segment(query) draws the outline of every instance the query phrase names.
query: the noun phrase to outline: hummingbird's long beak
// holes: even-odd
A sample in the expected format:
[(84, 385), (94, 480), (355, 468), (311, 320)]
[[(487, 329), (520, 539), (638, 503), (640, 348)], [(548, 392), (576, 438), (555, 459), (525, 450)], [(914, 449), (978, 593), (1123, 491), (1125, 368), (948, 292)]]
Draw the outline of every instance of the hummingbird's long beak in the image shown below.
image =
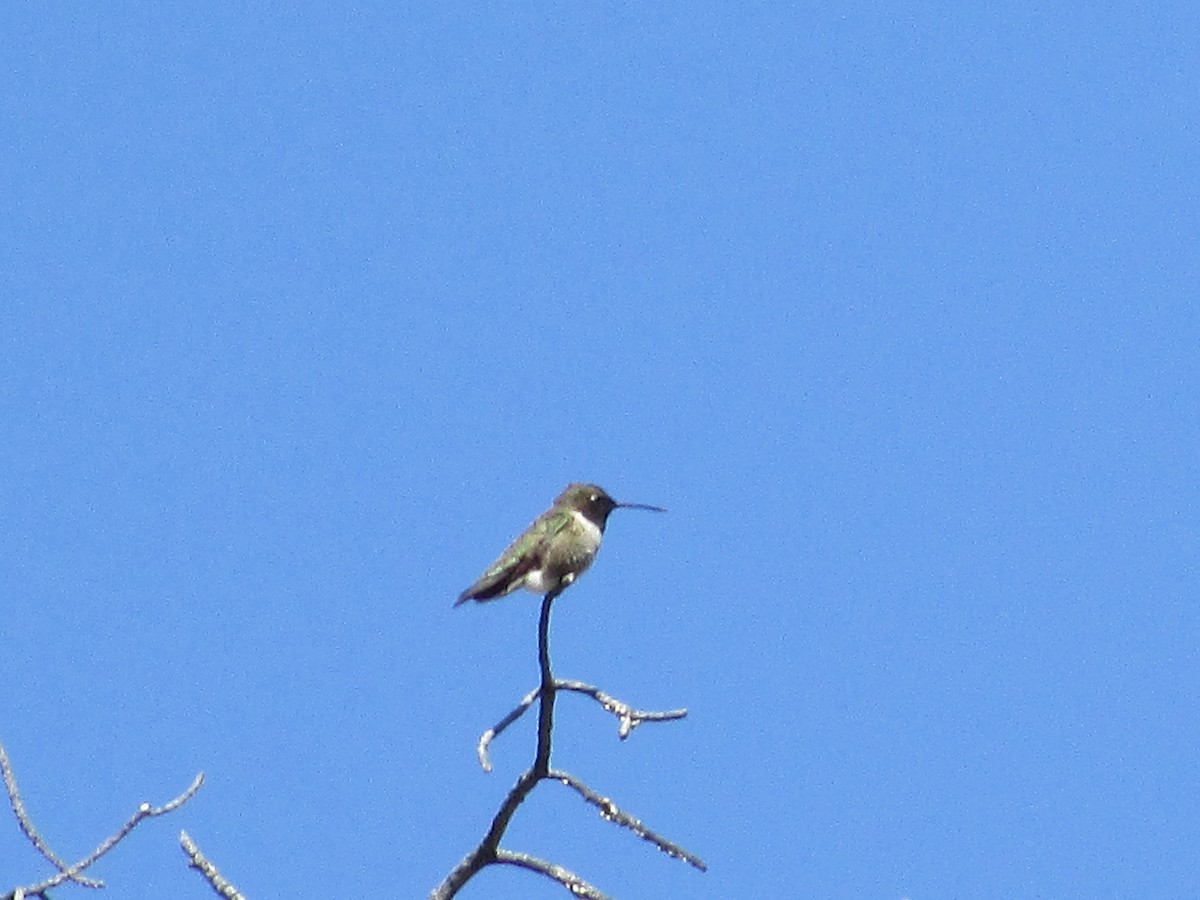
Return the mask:
[(661, 507), (651, 505), (636, 503), (617, 503), (615, 508), (621, 508), (638, 509), (661, 512), (666, 512), (667, 510)]

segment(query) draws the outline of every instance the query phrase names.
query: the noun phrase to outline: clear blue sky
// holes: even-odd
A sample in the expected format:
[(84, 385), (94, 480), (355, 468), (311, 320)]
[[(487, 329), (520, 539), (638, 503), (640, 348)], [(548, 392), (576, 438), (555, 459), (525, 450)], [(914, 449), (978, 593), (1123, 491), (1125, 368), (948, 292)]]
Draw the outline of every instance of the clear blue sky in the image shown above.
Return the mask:
[[(532, 720), (497, 741), (490, 776), (475, 764), (475, 740), (536, 683), (535, 596), (452, 610), (451, 601), (569, 480), (594, 480), (620, 498), (669, 506), (670, 514), (615, 513), (596, 566), (559, 601), (553, 631), (556, 668), (646, 708), (689, 707), (689, 719), (616, 740), (614, 722), (580, 697), (561, 700), (555, 761), (710, 862), (703, 876), (603, 821), (564, 789), (543, 785), (518, 815), (504, 845), (558, 861), (619, 898), (1194, 897), (1200, 888), (1200, 611), (1196, 605), (1200, 523), (1200, 20), (1196, 5), (868, 4), (830, 8), (768, 4), (463, 4), (5, 6), (0, 84), (0, 566), (4, 665), (0, 727), (36, 821), (64, 856), (81, 856), (143, 800), (165, 801), (203, 769), (209, 782), (189, 808), (144, 827), (96, 870), (114, 898), (211, 897), (175, 846), (182, 826), (250, 897), (423, 897), (481, 836), (501, 797), (533, 756)], [(563, 889), (517, 870), (489, 870), (463, 898), (560, 898)], [(12, 824), (0, 827), (1, 890), (46, 874)]]

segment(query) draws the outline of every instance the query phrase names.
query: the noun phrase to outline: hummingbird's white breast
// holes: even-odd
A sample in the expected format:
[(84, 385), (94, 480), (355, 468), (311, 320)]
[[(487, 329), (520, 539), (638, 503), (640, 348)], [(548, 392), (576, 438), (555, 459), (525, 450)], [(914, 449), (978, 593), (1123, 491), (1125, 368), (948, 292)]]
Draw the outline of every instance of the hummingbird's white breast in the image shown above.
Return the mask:
[(529, 571), (522, 583), (522, 588), (536, 594), (543, 595), (556, 588), (564, 587), (570, 584), (591, 565), (600, 546), (602, 535), (600, 528), (580, 512), (576, 510), (572, 512), (571, 529), (576, 531), (582, 539), (575, 546), (575, 552), (569, 560), (570, 572), (555, 571), (554, 566), (544, 563), (540, 568)]
[(599, 527), (579, 511), (577, 510), (572, 513), (575, 523), (586, 536), (589, 548), (588, 555), (594, 557), (600, 545), (602, 537), (602, 533)]

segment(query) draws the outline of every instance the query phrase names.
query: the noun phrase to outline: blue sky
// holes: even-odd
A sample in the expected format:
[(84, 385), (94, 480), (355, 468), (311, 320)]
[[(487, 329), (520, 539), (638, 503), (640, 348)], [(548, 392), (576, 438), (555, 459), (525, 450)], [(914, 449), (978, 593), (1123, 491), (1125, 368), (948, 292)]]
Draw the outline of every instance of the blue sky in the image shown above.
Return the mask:
[[(597, 565), (556, 604), (555, 668), (645, 708), (689, 707), (690, 718), (617, 740), (614, 722), (580, 697), (561, 699), (554, 761), (710, 863), (701, 875), (604, 822), (565, 790), (542, 785), (515, 819), (504, 846), (555, 860), (617, 897), (1187, 897), (1200, 884), (1200, 616), (1196, 602), (1200, 426), (1200, 16), (1193, 5), (875, 4), (830, 8), (764, 3), (496, 7), (438, 5), (5, 7), (0, 150), (0, 567), (6, 660), (0, 728), (35, 821), (63, 856), (81, 857), (143, 800), (166, 801), (202, 769), (209, 781), (191, 806), (142, 828), (95, 870), (115, 897), (212, 897), (175, 846), (184, 827), (248, 896), (424, 896), (475, 843), (533, 750), (532, 719), (497, 740), (490, 776), (475, 764), (475, 740), (536, 683), (536, 597), (451, 609), (455, 596), (570, 480), (596, 481), (621, 499), (669, 506), (670, 514), (614, 513)], [(551, 898), (563, 890), (520, 871), (489, 869), (460, 897)], [(46, 872), (12, 825), (0, 828), (1, 891)]]

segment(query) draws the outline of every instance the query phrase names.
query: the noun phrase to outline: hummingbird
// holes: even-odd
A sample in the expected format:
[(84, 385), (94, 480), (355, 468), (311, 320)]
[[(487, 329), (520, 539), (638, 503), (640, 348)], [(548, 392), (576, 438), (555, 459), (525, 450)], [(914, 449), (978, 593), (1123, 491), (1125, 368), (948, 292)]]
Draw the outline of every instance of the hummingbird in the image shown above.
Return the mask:
[(469, 600), (485, 601), (504, 596), (520, 588), (542, 595), (561, 590), (573, 583), (591, 564), (599, 548), (608, 517), (615, 508), (628, 508), (665, 512), (664, 508), (643, 504), (618, 502), (598, 485), (573, 482), (556, 498), (552, 507), (537, 518), (474, 583), (460, 594), (454, 605), (458, 606)]

